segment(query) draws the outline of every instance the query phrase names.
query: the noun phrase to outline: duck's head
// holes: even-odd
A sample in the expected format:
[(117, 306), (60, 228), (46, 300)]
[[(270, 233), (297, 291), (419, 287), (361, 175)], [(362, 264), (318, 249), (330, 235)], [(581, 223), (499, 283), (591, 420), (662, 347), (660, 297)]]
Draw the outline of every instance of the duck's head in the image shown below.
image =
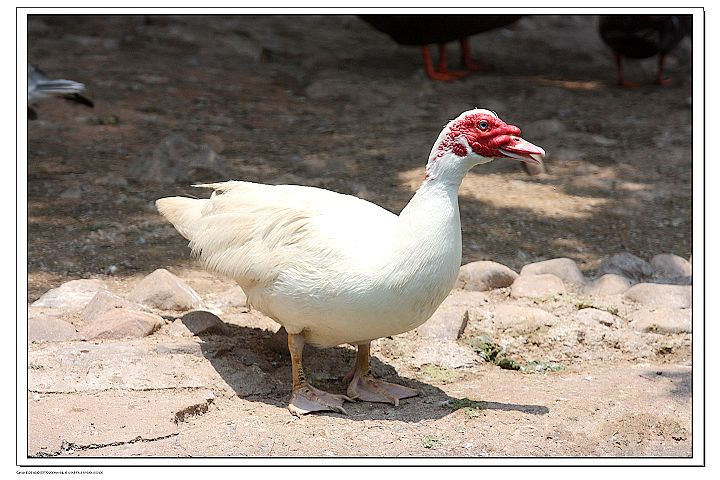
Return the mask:
[(465, 112), (449, 122), (440, 134), (431, 152), (426, 169), (426, 179), (430, 180), (442, 176), (449, 175), (454, 177), (459, 174), (461, 179), (472, 166), (491, 161), (496, 158), (507, 158), (533, 164), (541, 164), (545, 155), (544, 150), (520, 137), (521, 130), (516, 126), (507, 124), (493, 111), (481, 109), (474, 109)]

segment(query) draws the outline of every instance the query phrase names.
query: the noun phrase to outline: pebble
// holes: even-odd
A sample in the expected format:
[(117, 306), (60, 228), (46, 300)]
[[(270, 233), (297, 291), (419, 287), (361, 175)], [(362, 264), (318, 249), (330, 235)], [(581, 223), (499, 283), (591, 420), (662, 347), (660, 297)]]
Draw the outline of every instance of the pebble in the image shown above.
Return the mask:
[(223, 334), (227, 332), (227, 326), (221, 319), (212, 313), (207, 311), (192, 311), (187, 313), (181, 318), (174, 321), (171, 325), (168, 333), (175, 336), (183, 336), (187, 337), (197, 335), (214, 333)]
[(443, 340), (437, 339), (433, 341), (424, 341), (419, 343), (409, 359), (410, 364), (419, 368), (425, 365), (436, 365), (441, 368), (450, 369), (462, 368), (471, 366), (478, 362), (478, 355), (468, 346), (454, 340)]
[(182, 280), (165, 269), (157, 269), (139, 282), (127, 296), (129, 300), (157, 309), (183, 311), (203, 307), (203, 303), (201, 297), (189, 286)]
[(594, 308), (585, 308), (576, 312), (574, 316), (574, 320), (585, 325), (590, 325), (601, 324), (609, 327), (615, 325), (615, 317), (610, 313), (606, 311)]
[(144, 182), (173, 183), (189, 183), (201, 181), (209, 181), (227, 176), (227, 171), (224, 160), (207, 144), (195, 144), (180, 134), (174, 133), (166, 137), (151, 151), (140, 155), (130, 162), (128, 168), (128, 177), (136, 179), (140, 179)]
[(87, 339), (108, 339), (137, 338), (146, 336), (151, 334), (162, 326), (164, 322), (163, 318), (156, 314), (147, 312), (141, 312), (123, 308), (116, 308), (107, 311), (81, 330), (80, 334)]
[(506, 330), (510, 329), (519, 332), (528, 332), (536, 330), (542, 326), (553, 326), (557, 321), (557, 317), (553, 314), (539, 308), (505, 304), (501, 304), (496, 306), (493, 311), (493, 320), (496, 327), (502, 330)]
[(605, 296), (621, 294), (631, 287), (631, 281), (620, 275), (610, 273), (601, 276), (600, 278), (588, 283), (584, 289), (584, 293), (599, 296)]
[(458, 278), (455, 287), (458, 288), (471, 291), (486, 291), (499, 288), (509, 287), (519, 274), (506, 266), (496, 262), (488, 261), (476, 261), (461, 266)]
[(551, 274), (525, 275), (521, 274), (513, 283), (511, 287), (511, 296), (515, 298), (528, 297), (544, 297), (566, 292), (566, 289), (561, 279), (556, 276)]
[(102, 281), (98, 279), (81, 279), (67, 282), (56, 288), (50, 290), (41, 296), (39, 299), (32, 303), (33, 306), (59, 308), (78, 311), (87, 305), (97, 292), (107, 290), (107, 285)]
[(680, 277), (688, 277), (692, 275), (692, 266), (690, 262), (679, 256), (671, 254), (658, 254), (651, 259), (650, 264), (654, 268), (654, 277), (663, 277), (667, 278)]
[(555, 258), (553, 259), (527, 264), (520, 270), (520, 275), (531, 275), (550, 274), (554, 275), (567, 284), (582, 286), (586, 281), (575, 261), (569, 258)]
[(424, 324), (417, 328), (418, 335), (424, 338), (430, 338), (448, 340), (455, 340), (460, 337), (466, 328), (468, 320), (468, 311), (467, 307), (459, 306), (441, 306)]
[(639, 283), (627, 290), (624, 295), (626, 298), (645, 305), (660, 307), (677, 308), (692, 308), (692, 286), (651, 283)]
[(106, 312), (115, 308), (126, 308), (139, 311), (146, 310), (142, 306), (125, 298), (106, 290), (103, 290), (96, 293), (83, 309), (81, 313), (81, 318), (87, 322), (93, 322), (101, 315)]
[(641, 309), (629, 315), (630, 322), (630, 326), (637, 331), (644, 332), (651, 332), (663, 334), (691, 333), (692, 329), (692, 309), (688, 308), (679, 309), (675, 308), (657, 308), (655, 309)]
[(28, 317), (27, 329), (28, 327), (28, 343), (54, 341), (65, 341), (74, 340), (78, 338), (75, 327), (71, 324), (57, 318), (44, 316)]
[(455, 290), (443, 301), (439, 308), (446, 306), (456, 306), (475, 307), (484, 305), (488, 303), (489, 294), (485, 292), (460, 290)]
[(648, 262), (628, 252), (623, 252), (603, 259), (597, 271), (597, 277), (610, 273), (620, 275), (630, 279), (635, 283), (639, 282), (646, 277), (650, 277), (653, 273), (653, 268)]

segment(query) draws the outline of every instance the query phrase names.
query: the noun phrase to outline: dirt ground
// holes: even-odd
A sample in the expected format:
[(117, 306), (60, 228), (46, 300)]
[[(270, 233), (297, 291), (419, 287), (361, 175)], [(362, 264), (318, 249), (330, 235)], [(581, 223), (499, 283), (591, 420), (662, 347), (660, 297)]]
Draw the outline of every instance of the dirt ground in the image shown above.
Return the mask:
[[(155, 211), (153, 200), (167, 195), (198, 194), (185, 182), (173, 184), (129, 175), (129, 164), (148, 155), (171, 132), (210, 146), (224, 159), (228, 178), (212, 178), (200, 171), (196, 180), (242, 179), (260, 182), (312, 185), (359, 196), (399, 213), (421, 182), (428, 152), (445, 122), (471, 107), (489, 108), (522, 129), (524, 137), (548, 151), (547, 173), (530, 177), (512, 161), (475, 167), (462, 184), (460, 204), (463, 226), (463, 263), (490, 259), (518, 270), (527, 263), (555, 257), (572, 257), (590, 277), (603, 257), (626, 250), (648, 260), (657, 253), (692, 254), (691, 43), (687, 38), (666, 62), (673, 84), (665, 89), (650, 85), (656, 60), (627, 62), (627, 75), (646, 83), (635, 89), (616, 88), (613, 58), (596, 33), (596, 16), (528, 16), (510, 27), (471, 37), (474, 53), (493, 64), (495, 70), (450, 83), (430, 82), (422, 72), (419, 48), (400, 47), (353, 16), (154, 16), (32, 16), (28, 26), (29, 59), (52, 77), (84, 82), (96, 108), (91, 109), (57, 100), (37, 104), (38, 120), (28, 123), (28, 303), (67, 280), (99, 277), (120, 293), (157, 268), (169, 268), (206, 296), (228, 288), (228, 283), (199, 272), (183, 239)], [(402, 401), (400, 407), (349, 404), (349, 416), (324, 414), (295, 419), (286, 411), (290, 367), (282, 355), (253, 345), (250, 339), (270, 337), (273, 322), (231, 309), (222, 318), (237, 327), (232, 338), (271, 364), (261, 373), (277, 382), (273, 388), (244, 396), (228, 365), (206, 360), (232, 389), (207, 404), (203, 414), (158, 427), (155, 432), (75, 446), (66, 437), (32, 440), (29, 455), (139, 456), (691, 456), (691, 336), (643, 338), (644, 347), (620, 348), (574, 343), (571, 350), (519, 344), (515, 352), (564, 363), (564, 370), (535, 375), (506, 370), (481, 362), (440, 376), (410, 363), (402, 348), (420, 348), (412, 334), (379, 341), (373, 359), (380, 373), (398, 375), (423, 393), (421, 397)], [(331, 387), (352, 360), (352, 350), (340, 346), (313, 361)], [(108, 391), (89, 390), (85, 412), (95, 410), (111, 425), (117, 413), (103, 411)], [(163, 390), (130, 389), (123, 394), (138, 405), (162, 404)], [(155, 334), (132, 347), (151, 350), (168, 339)], [(69, 432), (83, 414), (65, 412)], [(38, 415), (33, 430), (40, 433), (51, 419)], [(482, 403), (451, 408), (462, 397)], [(68, 392), (53, 391), (46, 401), (57, 401)], [(548, 305), (561, 316), (567, 306)], [(29, 393), (30, 410), (41, 404)], [(457, 60), (457, 46), (451, 45), (450, 59)], [(196, 358), (179, 363), (193, 369)]]

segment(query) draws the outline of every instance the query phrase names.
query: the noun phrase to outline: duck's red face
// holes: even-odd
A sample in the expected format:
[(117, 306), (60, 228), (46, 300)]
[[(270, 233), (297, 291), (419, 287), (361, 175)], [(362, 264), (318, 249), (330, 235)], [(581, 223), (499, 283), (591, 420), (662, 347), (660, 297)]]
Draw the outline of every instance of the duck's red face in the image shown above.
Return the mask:
[(461, 136), (465, 138), (468, 145), (475, 154), (488, 158), (512, 158), (528, 163), (541, 164), (545, 153), (543, 149), (523, 139), (519, 136), (521, 132), (519, 128), (513, 125), (508, 125), (491, 112), (485, 111), (474, 111), (458, 119), (449, 126), (449, 133), (444, 140), (452, 143), (452, 152), (459, 156), (465, 156), (469, 153), (464, 145), (456, 140)]

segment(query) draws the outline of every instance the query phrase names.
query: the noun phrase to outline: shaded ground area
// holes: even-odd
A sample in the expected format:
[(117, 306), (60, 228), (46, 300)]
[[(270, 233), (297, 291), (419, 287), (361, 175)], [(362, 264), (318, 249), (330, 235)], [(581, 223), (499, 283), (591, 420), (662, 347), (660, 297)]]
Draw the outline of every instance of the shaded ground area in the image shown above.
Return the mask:
[[(488, 108), (522, 129), (524, 137), (548, 150), (547, 174), (529, 177), (516, 163), (498, 161), (474, 169), (461, 186), (464, 262), (489, 259), (518, 270), (527, 263), (554, 257), (572, 257), (590, 277), (604, 256), (627, 250), (647, 260), (660, 252), (691, 256), (691, 45), (687, 39), (666, 62), (674, 85), (662, 89), (647, 84), (631, 91), (615, 87), (613, 59), (595, 31), (596, 16), (529, 16), (508, 28), (472, 37), (473, 49), (496, 69), (449, 84), (429, 82), (422, 73), (419, 49), (401, 47), (352, 16), (227, 16), (32, 17), (29, 24), (29, 57), (52, 77), (82, 81), (96, 106), (93, 110), (55, 100), (37, 105), (39, 119), (28, 124), (28, 302), (71, 278), (101, 278), (115, 293), (124, 294), (151, 271), (165, 266), (189, 283), (206, 300), (227, 291), (233, 284), (198, 271), (183, 238), (155, 212), (154, 200), (165, 195), (204, 194), (187, 186), (194, 180), (242, 179), (262, 182), (313, 185), (356, 195), (399, 213), (421, 182), (428, 152), (445, 121), (472, 107)], [(597, 456), (691, 456), (691, 333), (636, 332), (628, 318), (639, 306), (618, 296), (606, 301), (569, 295), (534, 300), (510, 299), (508, 289), (497, 289), (472, 303), (465, 335), (456, 343), (435, 345), (411, 332), (376, 342), (372, 366), (378, 375), (417, 388), (422, 394), (395, 407), (367, 403), (347, 404), (348, 415), (324, 414), (295, 419), (286, 411), (290, 382), (289, 358), (270, 342), (276, 323), (237, 306), (217, 311), (228, 327), (227, 334), (177, 338), (166, 325), (149, 337), (127, 340), (53, 342), (29, 345), (29, 456)], [(167, 184), (156, 175), (134, 175), (132, 166), (146, 160), (170, 133), (209, 146), (224, 159), (225, 175), (199, 170), (190, 179)], [(493, 329), (487, 312), (505, 303), (549, 311), (557, 323), (550, 329), (509, 334)], [(355, 353), (348, 346), (306, 354), (315, 385), (337, 392)], [(505, 370), (475, 357), (467, 342), (488, 333), (515, 358), (562, 367), (533, 373)], [(579, 325), (577, 311), (590, 306), (612, 312), (612, 325)], [(630, 78), (651, 81), (655, 65), (654, 60), (627, 63)], [(446, 363), (440, 362), (432, 348), (447, 348)], [(65, 319), (78, 328), (83, 325), (75, 314)]]
[[(476, 167), (460, 189), (465, 261), (491, 259), (517, 269), (529, 261), (562, 256), (574, 258), (586, 272), (596, 267), (602, 256), (626, 249), (646, 259), (659, 252), (691, 255), (690, 45), (687, 39), (668, 60), (668, 73), (676, 82), (669, 88), (616, 89), (612, 58), (595, 31), (595, 16), (530, 16), (508, 28), (471, 37), (474, 50), (495, 65), (495, 71), (450, 84), (428, 82), (422, 73), (419, 49), (399, 46), (352, 16), (186, 17), (83, 17), (32, 17), (29, 26), (29, 58), (52, 76), (84, 81), (97, 106), (93, 111), (55, 100), (38, 105), (39, 120), (29, 124), (28, 165), (29, 301), (66, 279), (100, 275), (132, 276), (165, 265), (188, 264), (186, 244), (157, 214), (151, 202), (164, 195), (189, 193), (188, 181), (170, 185), (156, 182), (157, 178), (128, 178), (128, 165), (137, 158), (147, 157), (169, 133), (179, 133), (194, 143), (206, 142), (226, 160), (227, 176), (212, 180), (232, 178), (264, 182), (314, 185), (361, 196), (398, 213), (421, 182), (426, 156), (445, 121), (474, 106), (495, 109), (504, 119), (521, 127), (525, 137), (549, 151), (548, 174), (530, 178), (511, 161)], [(656, 61), (628, 62), (628, 75), (637, 80), (651, 79)]]

